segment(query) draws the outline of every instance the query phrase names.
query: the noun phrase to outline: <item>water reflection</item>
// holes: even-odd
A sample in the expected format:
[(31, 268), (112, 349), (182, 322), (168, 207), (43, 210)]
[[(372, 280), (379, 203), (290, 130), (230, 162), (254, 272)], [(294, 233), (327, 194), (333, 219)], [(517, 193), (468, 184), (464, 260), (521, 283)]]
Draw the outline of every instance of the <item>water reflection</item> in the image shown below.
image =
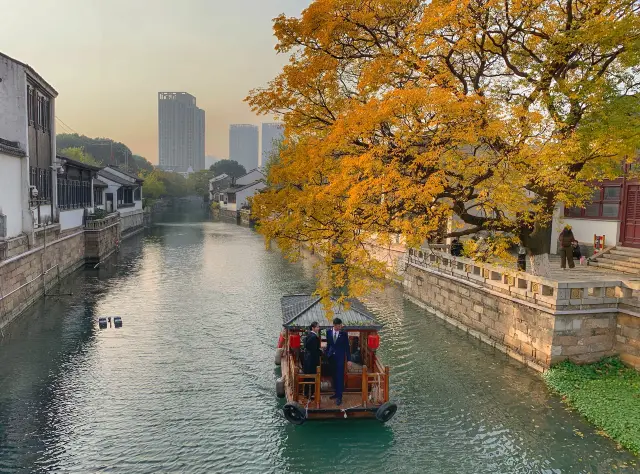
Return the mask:
[[(13, 326), (0, 345), (0, 471), (42, 471), (143, 473), (148, 472), (404, 472), (463, 473), (528, 472), (633, 472), (633, 467), (620, 468), (633, 460), (572, 413), (568, 413), (534, 373), (462, 333), (404, 299), (399, 288), (391, 287), (366, 299), (383, 324), (381, 356), (392, 368), (391, 397), (401, 405), (397, 416), (386, 426), (370, 420), (314, 422), (298, 427), (287, 424), (280, 413), (283, 403), (274, 396), (274, 350), (281, 324), (280, 295), (307, 292), (313, 289), (313, 266), (308, 262), (290, 265), (274, 250), (265, 250), (263, 240), (250, 230), (229, 223), (203, 223), (199, 214), (174, 214), (146, 233), (125, 241), (115, 257), (98, 268), (83, 270), (64, 282), (60, 291), (74, 294), (41, 301)], [(96, 317), (122, 315), (123, 329), (96, 330)]]

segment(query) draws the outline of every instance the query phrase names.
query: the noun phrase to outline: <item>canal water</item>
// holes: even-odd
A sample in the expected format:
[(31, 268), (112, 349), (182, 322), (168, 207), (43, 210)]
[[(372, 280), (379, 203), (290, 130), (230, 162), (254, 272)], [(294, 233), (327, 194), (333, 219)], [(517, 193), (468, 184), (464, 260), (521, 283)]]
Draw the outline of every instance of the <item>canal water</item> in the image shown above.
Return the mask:
[[(275, 397), (274, 351), (281, 322), (279, 299), (282, 294), (308, 292), (313, 288), (313, 269), (309, 263), (289, 264), (275, 251), (267, 251), (261, 238), (248, 228), (174, 215), (143, 234), (124, 242), (117, 257), (101, 267), (78, 272), (9, 328), (0, 343), (0, 472), (154, 473), (159, 472), (421, 473), (636, 472), (634, 458), (603, 437), (549, 393), (538, 375), (447, 325), (406, 300), (395, 286), (366, 300), (369, 307), (385, 325), (380, 353), (392, 369), (392, 397), (400, 407), (396, 417), (384, 426), (373, 420), (311, 422), (296, 428), (282, 419), (282, 402)], [(123, 317), (123, 329), (97, 329), (97, 317), (119, 315)]]

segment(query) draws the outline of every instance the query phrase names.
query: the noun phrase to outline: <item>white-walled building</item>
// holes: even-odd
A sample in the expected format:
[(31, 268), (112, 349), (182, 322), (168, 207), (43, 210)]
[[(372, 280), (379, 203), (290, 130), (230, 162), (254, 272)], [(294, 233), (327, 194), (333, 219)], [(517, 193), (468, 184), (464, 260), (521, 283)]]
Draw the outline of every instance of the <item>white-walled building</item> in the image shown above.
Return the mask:
[(22, 168), (28, 168), (28, 161), (26, 157), (26, 152), (17, 142), (13, 142), (0, 138), (0, 184), (0, 239), (7, 239), (16, 237), (23, 232), (23, 214), (28, 211), (26, 193), (28, 192), (27, 179), (23, 180), (23, 176), (28, 173)]
[(266, 180), (266, 176), (262, 168), (256, 168), (247, 172), (247, 174), (237, 178), (234, 183), (234, 185), (239, 186), (244, 186), (255, 182), (261, 180)]
[(105, 210), (109, 213), (117, 211), (120, 215), (121, 221), (121, 229), (123, 235), (130, 234), (144, 227), (144, 218), (142, 198), (142, 184), (144, 180), (128, 173), (113, 166), (108, 166), (98, 172), (98, 179), (105, 184), (103, 205)]
[(249, 206), (248, 199), (266, 187), (266, 177), (261, 168), (254, 168), (246, 174), (233, 180), (231, 186), (217, 193), (221, 210), (232, 211), (238, 211)]
[(266, 187), (266, 183), (263, 181), (255, 181), (255, 182), (242, 186), (236, 186), (226, 189), (221, 193), (222, 201), (220, 204), (221, 209), (229, 211), (238, 211), (244, 208), (248, 207), (248, 198), (252, 197), (258, 192)]
[(228, 175), (224, 173), (209, 180), (209, 200), (212, 202), (217, 202), (221, 201), (220, 197), (220, 193), (231, 186), (233, 179)]
[(98, 171), (98, 177), (100, 181), (107, 185), (104, 192), (104, 208), (108, 213), (119, 211), (121, 215), (125, 215), (134, 211), (142, 211), (142, 196), (141, 192), (142, 184), (144, 180), (129, 174), (113, 166), (108, 166)]
[(575, 238), (582, 244), (589, 247), (594, 245), (594, 236), (604, 236), (606, 247), (619, 245), (629, 247), (640, 247), (640, 184), (637, 180), (624, 177), (617, 180), (594, 184), (592, 199), (581, 208), (568, 208), (561, 203), (554, 214), (551, 245), (551, 253), (556, 253), (558, 249), (558, 236), (566, 224), (570, 225)]
[(97, 203), (101, 202), (103, 187), (97, 179), (97, 175), (101, 168), (58, 155), (57, 159), (58, 163), (57, 190), (59, 217), (61, 230), (83, 227), (88, 215), (94, 213)]
[(54, 102), (57, 92), (39, 75), (30, 66), (0, 53), (0, 241), (26, 234), (31, 240), (35, 228), (57, 221), (56, 194), (56, 174), (54, 170), (55, 142), (55, 119)]

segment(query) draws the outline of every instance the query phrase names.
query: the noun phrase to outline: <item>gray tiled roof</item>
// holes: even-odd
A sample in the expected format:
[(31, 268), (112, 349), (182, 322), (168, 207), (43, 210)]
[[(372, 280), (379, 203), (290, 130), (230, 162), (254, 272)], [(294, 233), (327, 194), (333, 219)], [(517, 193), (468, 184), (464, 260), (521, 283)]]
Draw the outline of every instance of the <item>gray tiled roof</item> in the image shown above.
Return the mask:
[[(322, 328), (327, 328), (332, 326), (332, 322), (327, 317), (320, 297), (309, 295), (290, 295), (281, 297), (281, 302), (283, 317), (283, 326), (290, 328), (307, 328), (312, 322), (317, 321)], [(349, 309), (347, 310), (335, 302), (335, 298), (332, 297), (334, 317), (339, 317), (343, 322), (346, 329), (365, 329), (378, 330), (382, 327), (360, 301), (353, 299), (349, 299)]]
[(98, 172), (98, 175), (103, 178), (107, 179), (118, 184), (126, 186), (130, 186), (132, 187), (138, 185), (135, 183), (133, 183), (127, 180), (109, 172), (103, 169)]
[(227, 193), (236, 193), (245, 189), (250, 188), (258, 184), (259, 183), (264, 183), (264, 181), (262, 180), (258, 180), (246, 185), (236, 186), (234, 186), (230, 187), (220, 192)]

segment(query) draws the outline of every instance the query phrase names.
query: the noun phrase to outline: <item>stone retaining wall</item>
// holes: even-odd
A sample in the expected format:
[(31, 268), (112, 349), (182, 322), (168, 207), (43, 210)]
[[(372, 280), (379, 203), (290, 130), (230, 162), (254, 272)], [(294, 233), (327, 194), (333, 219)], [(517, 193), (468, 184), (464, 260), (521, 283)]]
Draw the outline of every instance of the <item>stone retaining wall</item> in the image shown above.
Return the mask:
[(247, 226), (251, 225), (251, 215), (250, 211), (246, 209), (243, 209), (239, 211), (239, 222), (241, 225), (245, 225)]
[(22, 252), (0, 262), (0, 328), (9, 323), (30, 305), (45, 294), (47, 289), (58, 283), (61, 278), (88, 263), (94, 264), (103, 260), (113, 252), (121, 238), (121, 226), (120, 217), (116, 212), (102, 219), (88, 221), (85, 228), (69, 229), (61, 232), (58, 224), (46, 228), (46, 247), (45, 243), (45, 229), (40, 229), (34, 233), (34, 244), (30, 247), (26, 236), (14, 240), (19, 243), (11, 247), (14, 254), (18, 249)]
[(487, 336), (492, 340), (505, 346), (544, 367), (548, 367), (551, 362), (552, 335), (554, 326), (553, 318), (549, 315), (518, 304), (487, 294), (480, 289), (450, 279), (445, 276), (438, 276), (410, 266), (405, 273), (404, 287), (407, 294), (423, 302), (435, 312), (454, 319), (463, 324), (465, 328), (473, 329)]
[(85, 260), (87, 264), (96, 264), (101, 261), (112, 253), (121, 239), (120, 221), (118, 220), (105, 227), (94, 229), (85, 229)]
[(47, 237), (47, 243), (46, 250), (43, 246), (35, 247), (28, 251), (0, 263), (0, 328), (6, 325), (40, 297), (44, 295), (46, 290), (55, 284), (62, 278), (84, 264), (85, 241), (84, 232), (80, 231), (49, 242)]
[(132, 235), (144, 227), (144, 212), (141, 210), (125, 214), (121, 214), (120, 221), (121, 219), (121, 234), (124, 236)]
[(27, 235), (21, 235), (10, 239), (0, 242), (0, 261), (8, 259), (25, 252), (29, 250), (29, 243)]
[(618, 355), (627, 363), (640, 370), (640, 302), (632, 295), (636, 290), (631, 282), (611, 281), (561, 283), (511, 271), (436, 252), (422, 253), (409, 254), (404, 283), (406, 294), (418, 300), (441, 317), (455, 321), (458, 326), (477, 333), (486, 342), (499, 346), (512, 356), (541, 370), (564, 359), (569, 359), (578, 363), (594, 362), (605, 356)]
[(228, 221), (232, 221), (238, 223), (239, 218), (238, 213), (239, 212), (235, 211), (222, 209), (220, 211), (219, 218)]
[(621, 359), (626, 363), (640, 369), (640, 317), (623, 314), (619, 314), (617, 318), (616, 344), (615, 349), (620, 355)]

